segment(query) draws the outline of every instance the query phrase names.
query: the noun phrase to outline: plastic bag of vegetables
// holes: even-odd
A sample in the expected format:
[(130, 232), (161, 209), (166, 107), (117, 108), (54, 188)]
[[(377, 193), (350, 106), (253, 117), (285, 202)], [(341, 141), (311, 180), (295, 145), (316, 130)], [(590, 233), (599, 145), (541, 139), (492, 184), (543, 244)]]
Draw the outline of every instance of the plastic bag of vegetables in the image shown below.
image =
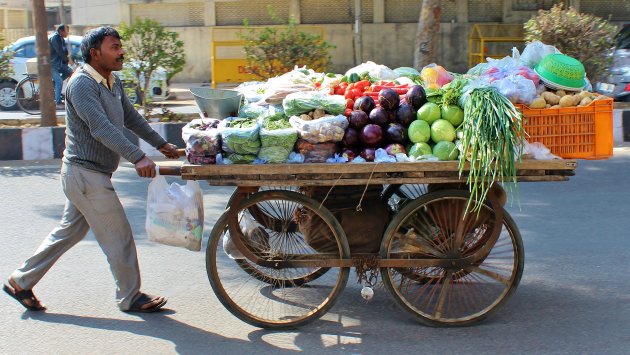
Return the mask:
[(318, 109), (322, 109), (327, 112), (334, 115), (341, 114), (345, 111), (346, 105), (346, 99), (340, 95), (329, 95), (315, 91), (306, 91), (302, 92), (297, 92), (287, 95), (282, 102), (286, 116), (292, 116)]
[(334, 116), (330, 115), (325, 116), (317, 119), (309, 120), (304, 120), (297, 116), (291, 116), (289, 119), (291, 126), (298, 130), (299, 137), (311, 143), (336, 142), (340, 142), (343, 138), (346, 129), (348, 125), (348, 121), (344, 115), (338, 115)]
[(280, 113), (262, 118), (262, 125), (260, 131), (261, 148), (258, 154), (258, 158), (269, 163), (283, 163), (287, 161), (288, 157), (291, 152), (298, 137), (297, 130), (291, 126), (287, 117)]
[[(259, 135), (260, 125), (256, 119), (252, 118), (228, 117), (220, 123), (218, 128), (221, 133), (222, 143), (222, 149), (227, 153), (227, 158), (232, 160), (230, 157), (232, 153), (245, 156), (245, 159), (236, 159), (240, 162), (246, 162), (253, 161), (258, 153), (261, 144)], [(247, 157), (249, 155), (254, 157)]]
[(193, 164), (212, 164), (216, 163), (216, 157), (221, 151), (221, 147), (220, 140), (221, 136), (217, 128), (220, 121), (216, 119), (194, 119), (182, 128), (182, 138), (186, 145), (185, 149), (187, 160)]

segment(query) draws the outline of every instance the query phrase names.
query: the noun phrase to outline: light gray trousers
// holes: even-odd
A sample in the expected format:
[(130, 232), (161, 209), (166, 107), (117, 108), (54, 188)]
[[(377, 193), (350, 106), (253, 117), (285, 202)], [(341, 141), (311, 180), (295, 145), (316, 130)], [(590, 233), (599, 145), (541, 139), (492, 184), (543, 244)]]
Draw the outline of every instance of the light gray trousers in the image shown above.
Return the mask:
[(32, 289), (59, 258), (64, 253), (85, 237), (90, 227), (107, 258), (117, 286), (116, 297), (120, 310), (128, 310), (138, 296), (141, 283), (135, 244), (130, 226), (124, 210), (114, 189), (109, 175), (81, 168), (77, 166), (64, 163), (61, 170), (62, 188), (67, 198), (62, 218), (59, 225), (49, 234), (33, 255), (22, 264), (11, 276), (19, 286), (25, 289)]

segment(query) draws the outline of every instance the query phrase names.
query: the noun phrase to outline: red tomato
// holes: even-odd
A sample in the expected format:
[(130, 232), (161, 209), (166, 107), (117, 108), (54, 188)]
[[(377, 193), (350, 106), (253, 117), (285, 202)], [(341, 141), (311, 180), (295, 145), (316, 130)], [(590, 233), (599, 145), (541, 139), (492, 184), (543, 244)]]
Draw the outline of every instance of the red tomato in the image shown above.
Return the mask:
[(354, 100), (352, 99), (346, 99), (346, 108), (351, 109), (354, 107)]
[(334, 94), (339, 95), (345, 95), (345, 89), (341, 87), (336, 87), (335, 92), (334, 90)]
[(361, 90), (357, 88), (354, 88), (350, 90), (351, 94), (353, 99), (358, 97), (362, 96), (362, 92)]
[(355, 97), (352, 94), (352, 90), (347, 90), (345, 93), (344, 97), (347, 99), (352, 99)]
[(348, 108), (346, 108), (344, 112), (344, 114), (346, 117), (350, 116), (350, 115), (353, 110), (354, 109)]

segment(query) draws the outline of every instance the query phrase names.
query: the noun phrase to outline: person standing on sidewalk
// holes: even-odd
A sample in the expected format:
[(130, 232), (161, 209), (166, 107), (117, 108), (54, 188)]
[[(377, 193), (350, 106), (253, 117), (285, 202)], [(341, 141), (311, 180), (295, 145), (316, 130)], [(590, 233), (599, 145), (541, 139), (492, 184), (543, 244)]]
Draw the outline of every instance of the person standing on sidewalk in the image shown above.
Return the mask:
[(54, 84), (56, 108), (59, 109), (64, 109), (63, 105), (61, 101), (61, 93), (63, 86), (63, 81), (70, 77), (73, 71), (68, 65), (69, 61), (68, 48), (64, 39), (68, 37), (69, 31), (68, 26), (62, 24), (57, 27), (56, 31), (49, 39), (51, 58), (51, 72)]
[(117, 285), (116, 296), (119, 308), (126, 312), (152, 312), (160, 310), (167, 301), (165, 297), (151, 296), (140, 292), (141, 281), (135, 245), (130, 225), (111, 181), (112, 173), (118, 168), (120, 156), (133, 163), (139, 176), (147, 178), (156, 176), (156, 165), (142, 150), (127, 139), (123, 133), (124, 126), (158, 149), (168, 158), (177, 158), (176, 146), (165, 141), (133, 107), (126, 95), (121, 82), (112, 72), (122, 69), (124, 54), (119, 34), (113, 27), (101, 27), (88, 32), (82, 40), (81, 50), (85, 65), (75, 71), (67, 86), (66, 129), (66, 146), (62, 162), (61, 175), (62, 188), (67, 198), (61, 222), (46, 238), (36, 252), (11, 274), (3, 290), (30, 310), (46, 310), (45, 306), (34, 296), (32, 289), (62, 254), (84, 238), (90, 228), (93, 232), (99, 245), (105, 253)]

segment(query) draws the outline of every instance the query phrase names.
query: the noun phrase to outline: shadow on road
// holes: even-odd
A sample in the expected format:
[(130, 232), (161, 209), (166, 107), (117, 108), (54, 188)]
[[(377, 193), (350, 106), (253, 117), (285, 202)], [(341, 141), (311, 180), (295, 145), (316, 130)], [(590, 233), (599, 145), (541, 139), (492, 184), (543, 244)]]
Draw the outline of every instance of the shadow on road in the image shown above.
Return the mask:
[(44, 322), (71, 325), (80, 327), (121, 332), (125, 332), (172, 342), (175, 346), (175, 351), (179, 354), (190, 354), (211, 353), (213, 348), (217, 349), (217, 344), (221, 343), (221, 348), (233, 352), (237, 351), (249, 353), (264, 350), (273, 350), (277, 353), (280, 349), (263, 344), (228, 338), (178, 321), (168, 316), (177, 313), (171, 310), (166, 309), (158, 314), (137, 314), (138, 320), (131, 320), (93, 317), (54, 313), (44, 313), (24, 312), (22, 319), (28, 318)]

